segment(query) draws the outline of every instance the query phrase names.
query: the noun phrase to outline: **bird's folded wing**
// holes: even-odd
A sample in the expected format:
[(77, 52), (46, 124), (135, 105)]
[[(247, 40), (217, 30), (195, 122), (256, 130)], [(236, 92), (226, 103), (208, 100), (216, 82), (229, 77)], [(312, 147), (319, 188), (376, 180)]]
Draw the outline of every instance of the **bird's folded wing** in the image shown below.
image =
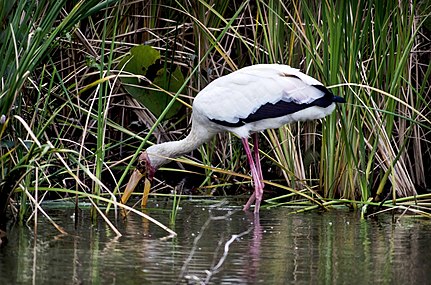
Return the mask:
[(250, 122), (268, 118), (278, 117), (290, 114), (312, 106), (313, 102), (324, 96), (326, 88), (321, 85), (315, 86), (307, 84), (300, 78), (294, 75), (290, 76), (278, 73), (267, 74), (245, 73), (234, 74), (235, 76), (229, 76), (222, 77), (209, 85), (196, 97), (193, 108), (199, 110), (211, 120), (219, 123), (224, 122), (228, 124), (236, 124), (242, 122)]

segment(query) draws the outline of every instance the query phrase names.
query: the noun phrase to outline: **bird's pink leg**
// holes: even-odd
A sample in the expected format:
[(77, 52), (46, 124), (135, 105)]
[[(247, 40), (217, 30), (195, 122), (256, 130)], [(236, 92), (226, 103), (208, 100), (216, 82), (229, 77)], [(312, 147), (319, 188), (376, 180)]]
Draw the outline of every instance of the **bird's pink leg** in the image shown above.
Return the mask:
[(254, 213), (258, 213), (259, 211), (260, 205), (261, 199), (262, 201), (263, 191), (262, 182), (260, 181), (260, 177), (259, 172), (256, 167), (256, 164), (251, 153), (250, 147), (249, 147), (248, 143), (247, 138), (242, 138), (242, 142), (249, 162), (253, 180), (255, 188), (255, 191), (251, 196), (245, 205), (243, 209), (244, 211), (248, 210), (252, 203), (256, 200)]
[(258, 173), (261, 184), (262, 190), (264, 187), (264, 183), (262, 182), (263, 178), (262, 170), (260, 160), (259, 149), (259, 145), (258, 141), (259, 137), (258, 138), (258, 133), (254, 133), (253, 135), (254, 141), (254, 154), (255, 158), (254, 159), (256, 167), (256, 169)]
[(253, 136), (254, 142), (254, 159), (257, 172), (258, 176), (258, 180), (260, 185), (257, 189), (260, 191), (255, 191), (256, 195), (259, 194), (260, 198), (256, 199), (255, 208), (255, 213), (259, 212), (260, 204), (263, 197), (263, 187), (264, 189), (263, 177), (260, 159), (259, 150), (259, 142), (258, 144), (259, 138), (259, 134), (254, 132)]
[(246, 204), (244, 205), (243, 210), (246, 211), (248, 210), (255, 200), (256, 194), (255, 190), (249, 198)]

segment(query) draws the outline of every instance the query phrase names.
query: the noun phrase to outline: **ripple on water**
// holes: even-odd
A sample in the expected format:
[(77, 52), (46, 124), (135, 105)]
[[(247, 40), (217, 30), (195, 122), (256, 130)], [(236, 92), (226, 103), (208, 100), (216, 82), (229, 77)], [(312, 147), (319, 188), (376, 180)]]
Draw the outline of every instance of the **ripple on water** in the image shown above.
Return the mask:
[[(9, 233), (9, 244), (0, 250), (0, 279), (8, 284), (27, 284), (34, 283), (55, 284), (91, 283), (96, 282), (104, 284), (149, 284), (198, 283), (205, 280), (213, 284), (311, 284), (315, 283), (348, 284), (387, 283), (410, 284), (424, 284), (429, 281), (431, 264), (431, 221), (406, 218), (395, 221), (388, 215), (380, 215), (376, 219), (360, 220), (357, 213), (339, 210), (322, 213), (316, 212), (292, 214), (290, 210), (281, 208), (262, 211), (258, 219), (235, 208), (226, 207), (218, 209), (198, 206), (193, 203), (183, 202), (173, 229), (179, 234), (175, 239), (161, 240), (167, 233), (155, 225), (139, 217), (131, 215), (126, 223), (118, 221), (118, 229), (124, 234), (119, 239), (102, 220), (96, 227), (90, 224), (88, 211), (84, 210), (78, 228), (74, 230), (73, 211), (66, 209), (47, 211), (70, 235), (60, 235), (45, 219), (40, 219), (36, 239), (30, 227), (14, 227)], [(169, 225), (169, 212), (158, 209), (147, 212), (154, 218)]]

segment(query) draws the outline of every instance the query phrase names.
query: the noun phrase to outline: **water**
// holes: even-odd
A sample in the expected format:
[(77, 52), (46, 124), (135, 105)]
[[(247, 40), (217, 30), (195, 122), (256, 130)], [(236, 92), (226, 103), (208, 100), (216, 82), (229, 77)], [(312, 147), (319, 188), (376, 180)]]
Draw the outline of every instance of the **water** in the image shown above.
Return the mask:
[[(73, 209), (48, 209), (49, 215), (70, 234), (61, 235), (46, 219), (40, 218), (36, 236), (32, 226), (14, 227), (9, 233), (9, 243), (0, 250), (0, 284), (206, 284), (419, 284), (428, 284), (431, 279), (431, 221), (417, 218), (381, 215), (374, 219), (360, 220), (358, 213), (341, 210), (292, 214), (292, 210), (280, 208), (262, 211), (256, 220), (252, 214), (247, 214), (234, 207), (214, 208), (197, 203), (184, 201), (173, 228), (179, 235), (173, 239), (163, 240), (167, 233), (155, 225), (135, 215), (130, 215), (126, 224), (119, 220), (117, 226), (123, 235), (119, 237), (102, 221), (96, 226), (91, 226), (88, 209), (83, 211), (78, 228), (74, 229)], [(147, 212), (154, 218), (169, 225), (169, 211), (154, 209)]]

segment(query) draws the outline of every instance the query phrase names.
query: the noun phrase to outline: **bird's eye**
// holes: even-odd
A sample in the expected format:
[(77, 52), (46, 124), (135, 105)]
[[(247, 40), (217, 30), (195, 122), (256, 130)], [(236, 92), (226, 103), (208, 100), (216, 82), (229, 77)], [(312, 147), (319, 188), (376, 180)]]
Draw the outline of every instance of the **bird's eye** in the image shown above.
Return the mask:
[(137, 164), (136, 169), (142, 174), (144, 174), (146, 171), (146, 165), (145, 161), (141, 160), (139, 160)]

